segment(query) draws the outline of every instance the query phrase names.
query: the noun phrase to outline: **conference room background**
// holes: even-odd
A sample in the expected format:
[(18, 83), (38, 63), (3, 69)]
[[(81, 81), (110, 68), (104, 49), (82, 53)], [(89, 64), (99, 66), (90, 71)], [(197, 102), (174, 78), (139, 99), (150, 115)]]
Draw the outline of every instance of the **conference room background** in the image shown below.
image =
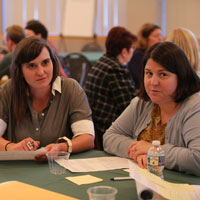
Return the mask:
[[(0, 8), (1, 12), (0, 19), (0, 28), (1, 38), (7, 26), (14, 24), (22, 25), (24, 28), (26, 21), (34, 18), (38, 19), (48, 27), (50, 39), (59, 47), (60, 35), (65, 36), (68, 41), (68, 48), (60, 47), (61, 51), (78, 51), (75, 43), (80, 43), (82, 45), (92, 39), (93, 34), (95, 34), (103, 47), (104, 40), (110, 28), (117, 25), (124, 26), (136, 35), (142, 23), (151, 22), (156, 23), (162, 27), (162, 32), (164, 37), (173, 29), (179, 27), (184, 27), (190, 29), (200, 39), (200, 25), (197, 23), (200, 16), (199, 10), (200, 6), (200, 0), (130, 0), (45, 0), (41, 1), (37, 0), (0, 0)], [(74, 15), (77, 19), (81, 15), (80, 19), (75, 21), (79, 23), (76, 27), (80, 24), (85, 24), (85, 19), (88, 19), (88, 15), (85, 9), (93, 2), (95, 3), (92, 28), (93, 33), (90, 37), (69, 35), (67, 36), (62, 34), (63, 30), (68, 28), (65, 22), (67, 14), (66, 15), (67, 6), (73, 3), (77, 5), (77, 8), (83, 6), (82, 12), (79, 12), (73, 7), (75, 15)], [(74, 24), (75, 20), (72, 16), (68, 21)], [(86, 15), (83, 20), (83, 16)]]

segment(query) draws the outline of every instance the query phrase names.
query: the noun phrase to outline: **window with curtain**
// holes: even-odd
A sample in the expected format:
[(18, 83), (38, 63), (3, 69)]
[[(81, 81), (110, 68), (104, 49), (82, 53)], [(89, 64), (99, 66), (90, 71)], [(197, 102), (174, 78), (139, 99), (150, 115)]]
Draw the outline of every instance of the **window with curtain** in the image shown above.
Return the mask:
[[(6, 28), (7, 27), (13, 24), (17, 24), (24, 27), (27, 21), (31, 19), (37, 19), (41, 21), (48, 29), (50, 35), (60, 35), (62, 29), (63, 23), (63, 19), (65, 16), (65, 11), (67, 0), (8, 0), (2, 0), (2, 24), (2, 29), (4, 33)], [(122, 0), (93, 0), (96, 1), (96, 11), (94, 23), (94, 33), (98, 36), (106, 36), (110, 28), (117, 25), (125, 26), (125, 20), (120, 20), (120, 16), (119, 13), (125, 13), (125, 6), (121, 6), (126, 4), (126, 0), (120, 1)], [(85, 1), (87, 0), (80, 0)]]

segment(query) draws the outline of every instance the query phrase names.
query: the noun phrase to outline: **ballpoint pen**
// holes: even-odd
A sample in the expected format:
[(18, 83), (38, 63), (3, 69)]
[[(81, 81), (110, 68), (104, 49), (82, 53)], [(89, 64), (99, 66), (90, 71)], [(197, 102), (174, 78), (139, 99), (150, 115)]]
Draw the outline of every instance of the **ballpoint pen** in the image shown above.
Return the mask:
[(109, 179), (115, 181), (129, 180), (133, 180), (133, 178), (131, 177), (116, 177)]

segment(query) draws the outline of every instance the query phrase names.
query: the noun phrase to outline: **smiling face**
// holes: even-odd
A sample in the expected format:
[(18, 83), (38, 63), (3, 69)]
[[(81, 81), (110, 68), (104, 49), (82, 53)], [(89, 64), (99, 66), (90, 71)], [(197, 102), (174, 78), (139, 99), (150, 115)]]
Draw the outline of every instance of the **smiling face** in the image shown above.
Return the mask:
[(144, 76), (144, 83), (145, 89), (152, 102), (153, 102), (159, 105), (163, 104), (174, 103), (173, 97), (174, 97), (178, 82), (178, 80), (177, 75), (168, 71), (162, 66), (150, 58), (147, 62), (145, 67)]
[(53, 64), (50, 57), (48, 49), (45, 47), (44, 47), (41, 52), (40, 55), (33, 60), (27, 63), (22, 64), (22, 71), (24, 78), (29, 86), (31, 91), (33, 91), (36, 89), (50, 89), (50, 85), (53, 75)]

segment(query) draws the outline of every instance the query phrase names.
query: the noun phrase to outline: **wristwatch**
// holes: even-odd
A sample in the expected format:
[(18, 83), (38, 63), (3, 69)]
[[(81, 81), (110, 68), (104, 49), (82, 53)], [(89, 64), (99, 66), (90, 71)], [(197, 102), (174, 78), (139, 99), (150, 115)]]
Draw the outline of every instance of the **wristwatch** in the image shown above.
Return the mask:
[(58, 138), (57, 143), (66, 142), (68, 145), (68, 152), (71, 153), (72, 151), (72, 143), (70, 139), (64, 136), (65, 137), (62, 137)]

